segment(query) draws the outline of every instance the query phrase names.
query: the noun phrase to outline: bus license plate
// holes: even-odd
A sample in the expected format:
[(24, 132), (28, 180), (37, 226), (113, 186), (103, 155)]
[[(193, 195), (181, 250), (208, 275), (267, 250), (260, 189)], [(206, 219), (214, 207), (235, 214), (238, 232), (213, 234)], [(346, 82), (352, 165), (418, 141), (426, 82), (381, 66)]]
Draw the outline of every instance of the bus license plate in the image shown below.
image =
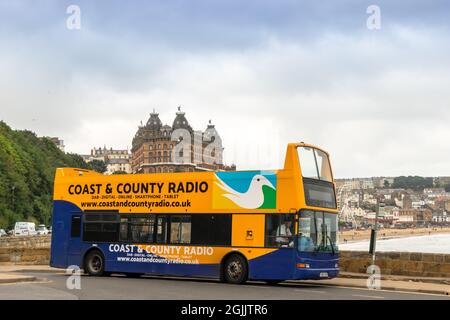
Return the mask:
[(321, 272), (319, 276), (322, 278), (328, 278), (328, 273), (326, 272)]

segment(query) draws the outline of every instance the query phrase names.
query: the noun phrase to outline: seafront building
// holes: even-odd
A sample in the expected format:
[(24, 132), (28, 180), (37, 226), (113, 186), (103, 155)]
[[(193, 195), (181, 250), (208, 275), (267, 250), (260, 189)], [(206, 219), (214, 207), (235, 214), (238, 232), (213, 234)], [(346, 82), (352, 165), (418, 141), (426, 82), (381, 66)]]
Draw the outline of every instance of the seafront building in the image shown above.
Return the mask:
[[(374, 224), (376, 212), (378, 211), (378, 222), (386, 227), (390, 226), (395, 227), (407, 227), (441, 225), (450, 225), (450, 193), (441, 185), (446, 181), (446, 177), (440, 178), (434, 178), (435, 187), (422, 189), (417, 191), (409, 189), (395, 188), (386, 188), (386, 186), (393, 186), (394, 178), (374, 177), (376, 178), (369, 178), (337, 179), (336, 184), (336, 194), (338, 205), (340, 212), (340, 220), (345, 228), (360, 228), (369, 227)], [(384, 206), (379, 206), (380, 202)]]
[(90, 155), (82, 155), (83, 159), (88, 163), (94, 160), (104, 161), (107, 169), (106, 174), (112, 174), (118, 172), (132, 173), (130, 161), (131, 153), (126, 149), (118, 149), (108, 148), (107, 149), (105, 145), (103, 148), (92, 148)]
[[(153, 111), (150, 116), (145, 125), (140, 125), (132, 141), (131, 158), (131, 169), (133, 173), (187, 172), (200, 171), (236, 171), (236, 166), (227, 166), (223, 164), (223, 147), (221, 138), (214, 125), (210, 121), (205, 130), (194, 130), (189, 123), (184, 112), (179, 107), (171, 126), (162, 123), (157, 112)], [(182, 139), (189, 139), (187, 145), (189, 146), (187, 150), (177, 147)]]

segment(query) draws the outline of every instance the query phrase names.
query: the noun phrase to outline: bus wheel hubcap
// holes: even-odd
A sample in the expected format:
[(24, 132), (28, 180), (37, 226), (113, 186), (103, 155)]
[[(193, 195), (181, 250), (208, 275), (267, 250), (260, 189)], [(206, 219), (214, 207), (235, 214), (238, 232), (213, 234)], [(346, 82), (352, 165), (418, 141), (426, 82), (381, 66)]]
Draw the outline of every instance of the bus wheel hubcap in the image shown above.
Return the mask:
[(97, 256), (94, 256), (91, 261), (91, 269), (96, 272), (99, 272), (97, 271), (101, 270), (102, 264), (101, 258)]
[(239, 278), (240, 275), (242, 271), (242, 268), (239, 262), (235, 261), (234, 261), (230, 263), (228, 267), (228, 273), (230, 276), (230, 277), (234, 279)]

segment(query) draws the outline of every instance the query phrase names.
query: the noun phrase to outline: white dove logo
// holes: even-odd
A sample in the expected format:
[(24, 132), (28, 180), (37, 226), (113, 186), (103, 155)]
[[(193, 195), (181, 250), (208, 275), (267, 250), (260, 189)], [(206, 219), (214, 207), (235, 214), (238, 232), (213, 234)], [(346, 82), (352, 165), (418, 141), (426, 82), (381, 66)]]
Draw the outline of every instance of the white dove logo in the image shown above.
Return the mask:
[(247, 192), (241, 193), (231, 188), (218, 177), (219, 182), (215, 184), (225, 191), (228, 192), (223, 195), (232, 201), (237, 205), (243, 208), (250, 209), (254, 209), (258, 208), (263, 205), (264, 201), (264, 195), (262, 187), (264, 186), (268, 186), (274, 189), (276, 189), (273, 185), (267, 178), (262, 175), (258, 174), (253, 177)]

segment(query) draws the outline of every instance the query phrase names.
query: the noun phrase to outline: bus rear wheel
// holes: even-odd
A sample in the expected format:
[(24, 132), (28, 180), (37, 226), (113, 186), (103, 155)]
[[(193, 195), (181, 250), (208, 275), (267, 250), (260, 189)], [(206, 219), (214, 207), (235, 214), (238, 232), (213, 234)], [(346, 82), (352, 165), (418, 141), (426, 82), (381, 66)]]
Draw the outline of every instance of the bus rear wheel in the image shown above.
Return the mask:
[(90, 252), (89, 252), (85, 259), (85, 270), (89, 275), (94, 276), (100, 276), (104, 275), (105, 260), (103, 256), (99, 251), (95, 250)]
[(224, 280), (229, 283), (235, 284), (239, 284), (243, 283), (247, 280), (248, 272), (247, 264), (245, 260), (242, 256), (235, 254), (226, 259), (224, 266)]

